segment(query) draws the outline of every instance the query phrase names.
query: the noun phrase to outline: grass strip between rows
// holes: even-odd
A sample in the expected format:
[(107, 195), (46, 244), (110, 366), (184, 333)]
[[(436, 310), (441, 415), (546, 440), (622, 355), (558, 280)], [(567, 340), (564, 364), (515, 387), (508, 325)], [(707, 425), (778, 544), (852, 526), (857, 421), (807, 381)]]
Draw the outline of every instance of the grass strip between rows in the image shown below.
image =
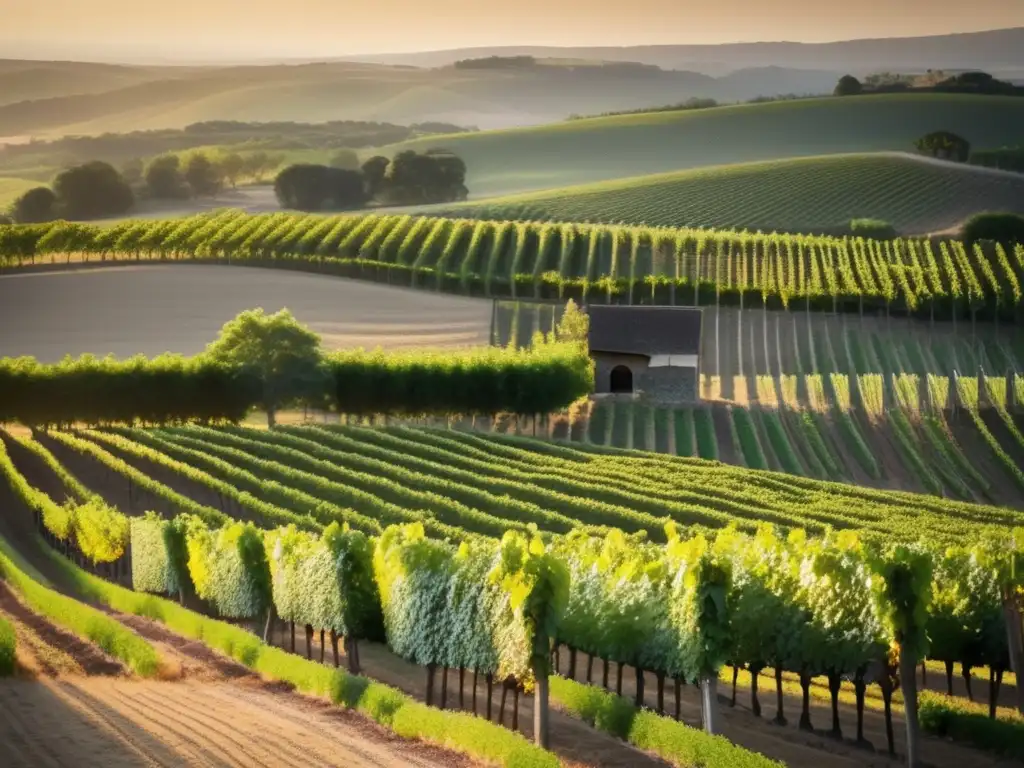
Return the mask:
[[(160, 659), (156, 650), (144, 639), (98, 610), (52, 590), (35, 581), (16, 566), (10, 554), (11, 549), (8, 543), (0, 537), (0, 576), (30, 609), (75, 634), (93, 643), (111, 656), (122, 661), (135, 673), (144, 677), (153, 677), (159, 672)], [(0, 667), (4, 653), (0, 650)]]
[(232, 658), (268, 679), (287, 682), (303, 693), (328, 697), (333, 703), (361, 712), (404, 738), (418, 738), (508, 768), (555, 768), (560, 764), (556, 756), (532, 744), (519, 735), (488, 721), (466, 714), (433, 709), (384, 684), (311, 661), (265, 644), (248, 631), (201, 615), (160, 597), (139, 594), (86, 573), (48, 549), (47, 554), (64, 570), (82, 594), (117, 611), (156, 620), (182, 636), (198, 641)]
[(624, 698), (596, 687), (553, 675), (550, 679), (550, 695), (552, 703), (600, 730), (657, 755), (675, 766), (686, 768), (704, 766), (728, 766), (732, 768), (768, 768), (782, 765), (766, 757), (738, 746), (719, 735), (712, 735), (646, 709), (638, 709)]
[(15, 668), (16, 656), (16, 635), (13, 626), (2, 616), (0, 616), (0, 677), (5, 677), (13, 674)]
[(919, 694), (919, 715), (921, 727), (926, 732), (960, 742), (969, 743), (978, 748), (1008, 758), (1024, 761), (1024, 717), (1011, 710), (1001, 710), (998, 718), (991, 719), (986, 706), (933, 692), (924, 691)]

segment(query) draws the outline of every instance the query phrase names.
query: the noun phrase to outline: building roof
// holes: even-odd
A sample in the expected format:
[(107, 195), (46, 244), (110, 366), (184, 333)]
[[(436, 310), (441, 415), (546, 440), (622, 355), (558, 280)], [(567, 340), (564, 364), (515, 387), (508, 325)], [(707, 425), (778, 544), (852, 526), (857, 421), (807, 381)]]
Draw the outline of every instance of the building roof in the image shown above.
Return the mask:
[(698, 355), (700, 350), (702, 312), (699, 308), (677, 307), (593, 306), (587, 308), (589, 319), (589, 347), (592, 352), (647, 355)]

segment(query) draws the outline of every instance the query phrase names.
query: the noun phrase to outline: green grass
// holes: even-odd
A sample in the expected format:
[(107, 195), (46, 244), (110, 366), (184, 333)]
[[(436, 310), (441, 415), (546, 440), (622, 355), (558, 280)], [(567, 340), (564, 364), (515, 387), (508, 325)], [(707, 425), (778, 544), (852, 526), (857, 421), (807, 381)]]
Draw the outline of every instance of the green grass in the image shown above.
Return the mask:
[(479, 203), (449, 207), (447, 214), (499, 220), (508, 219), (622, 223), (673, 226), (721, 227), (787, 231), (836, 231), (858, 216), (884, 218), (904, 233), (925, 233), (955, 226), (972, 213), (988, 210), (1024, 210), (1024, 179), (993, 177), (966, 167), (941, 167), (907, 156), (875, 154), (847, 154), (719, 166), (655, 174), (492, 199)]
[(536, 127), (444, 136), (443, 140), (423, 139), (386, 148), (385, 153), (406, 148), (423, 149), (440, 145), (464, 157), (469, 170), (468, 186), (473, 197), (558, 187), (704, 166), (839, 153), (887, 151), (913, 151), (913, 141), (939, 126), (968, 137), (975, 146), (1002, 146), (1020, 141), (1019, 125), (1024, 124), (1024, 100), (1012, 97), (986, 97), (945, 94), (868, 95), (854, 99), (826, 98), (723, 107), (717, 109), (651, 113), (581, 120)]
[(16, 636), (13, 626), (0, 614), (0, 677), (9, 676), (13, 674), (16, 664)]
[(986, 706), (932, 692), (921, 692), (920, 697), (920, 721), (923, 731), (937, 736), (971, 744), (981, 749), (1018, 761), (1024, 761), (1024, 717), (1010, 709), (999, 710), (996, 719), (991, 719)]
[(738, 768), (779, 766), (777, 762), (733, 744), (723, 737), (710, 735), (668, 717), (658, 715), (647, 709), (638, 710), (624, 698), (592, 686), (559, 677), (551, 677), (550, 682), (550, 697), (553, 704), (602, 731), (626, 741), (642, 750), (655, 754), (674, 766), (685, 768), (711, 766), (726, 766)]

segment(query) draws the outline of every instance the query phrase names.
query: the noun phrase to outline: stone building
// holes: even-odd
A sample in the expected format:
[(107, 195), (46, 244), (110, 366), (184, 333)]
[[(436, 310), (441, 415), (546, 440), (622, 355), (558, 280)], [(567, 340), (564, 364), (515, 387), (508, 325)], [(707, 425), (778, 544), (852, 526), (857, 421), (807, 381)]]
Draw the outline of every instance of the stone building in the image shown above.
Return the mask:
[(697, 308), (633, 306), (591, 306), (587, 310), (589, 317), (589, 351), (595, 363), (595, 394), (623, 394), (636, 393), (654, 401), (675, 403), (696, 401), (699, 396), (699, 363), (701, 342), (702, 312)]

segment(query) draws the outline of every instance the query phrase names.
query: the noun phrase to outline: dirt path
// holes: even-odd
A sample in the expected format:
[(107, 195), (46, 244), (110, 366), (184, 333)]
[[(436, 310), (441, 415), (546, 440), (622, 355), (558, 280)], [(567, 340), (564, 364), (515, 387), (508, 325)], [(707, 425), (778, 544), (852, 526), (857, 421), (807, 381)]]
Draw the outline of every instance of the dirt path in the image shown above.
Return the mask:
[(272, 693), (224, 682), (194, 682), (165, 683), (95, 678), (71, 678), (33, 682), (16, 680), (0, 683), (0, 710), (6, 714), (0, 722), (0, 741), (7, 752), (4, 768), (97, 765), (113, 768), (124, 766), (265, 766), (269, 768), (317, 765), (362, 768), (372, 766), (438, 766), (452, 763), (368, 737), (363, 727), (331, 715), (327, 707), (314, 702), (301, 707)]

